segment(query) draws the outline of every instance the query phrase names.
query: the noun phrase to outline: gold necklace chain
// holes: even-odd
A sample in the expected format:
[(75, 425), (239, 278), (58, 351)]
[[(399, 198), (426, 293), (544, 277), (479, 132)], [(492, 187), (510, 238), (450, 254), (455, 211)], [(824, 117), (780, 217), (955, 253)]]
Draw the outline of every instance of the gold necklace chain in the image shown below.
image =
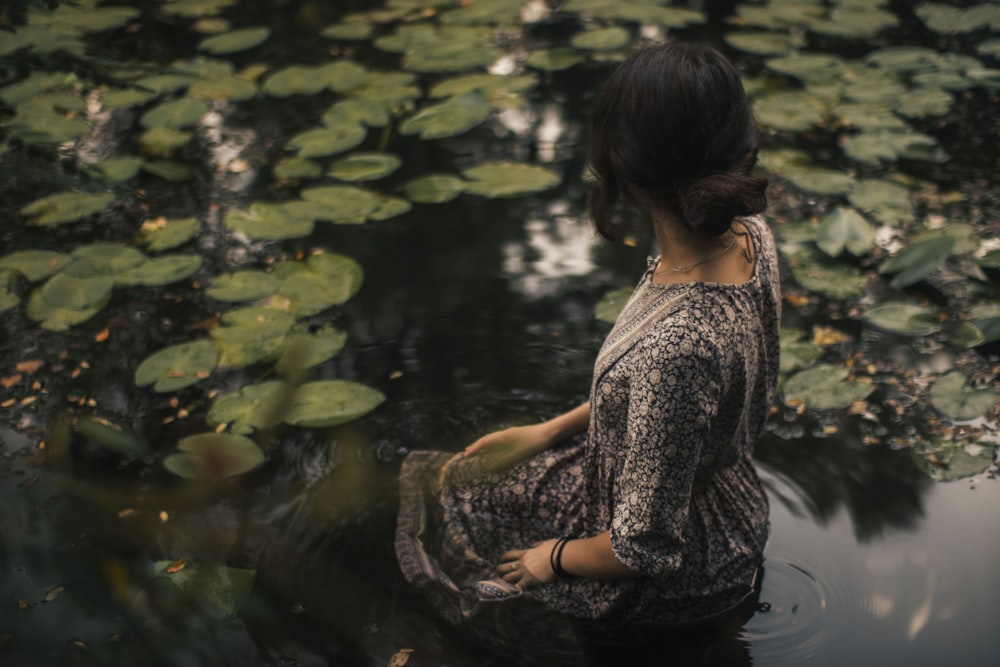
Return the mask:
[(699, 261), (689, 265), (680, 265), (669, 267), (669, 271), (677, 273), (687, 273), (697, 267), (720, 257), (736, 246), (737, 236), (734, 232), (733, 237), (727, 245), (715, 253), (708, 256)]

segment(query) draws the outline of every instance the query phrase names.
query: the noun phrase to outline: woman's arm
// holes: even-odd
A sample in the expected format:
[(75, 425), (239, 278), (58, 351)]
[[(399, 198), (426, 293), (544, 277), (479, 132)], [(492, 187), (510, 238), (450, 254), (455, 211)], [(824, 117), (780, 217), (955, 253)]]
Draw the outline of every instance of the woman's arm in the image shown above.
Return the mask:
[[(568, 541), (562, 549), (559, 563), (566, 574), (599, 579), (616, 579), (641, 576), (621, 563), (613, 553), (609, 530), (592, 537)], [(504, 579), (522, 587), (553, 581), (557, 576), (553, 568), (554, 563), (553, 552), (558, 540), (550, 539), (525, 550), (513, 550), (503, 554), (497, 573)]]
[(588, 427), (590, 410), (589, 403), (585, 403), (555, 418), (533, 425), (513, 427), (485, 435), (467, 447), (463, 452), (466, 457), (483, 456), (484, 464), (489, 470), (498, 471), (503, 470), (526, 458), (530, 457), (547, 449), (554, 444), (583, 431)]

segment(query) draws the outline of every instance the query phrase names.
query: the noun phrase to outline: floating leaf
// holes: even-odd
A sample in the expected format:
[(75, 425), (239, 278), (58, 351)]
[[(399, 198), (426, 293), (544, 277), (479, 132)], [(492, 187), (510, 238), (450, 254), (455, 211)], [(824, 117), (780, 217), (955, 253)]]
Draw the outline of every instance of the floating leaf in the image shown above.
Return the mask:
[(204, 100), (223, 100), (240, 101), (249, 99), (255, 96), (257, 92), (257, 87), (254, 82), (240, 76), (230, 76), (226, 75), (202, 78), (196, 81), (189, 87), (188, 96), (195, 99)]
[(150, 173), (170, 181), (180, 181), (192, 178), (195, 174), (194, 169), (191, 165), (171, 160), (156, 160), (146, 162), (143, 166), (144, 170)]
[(172, 0), (161, 7), (161, 9), (164, 13), (181, 16), (189, 18), (197, 18), (207, 16), (214, 16), (226, 7), (236, 4), (239, 0)]
[(919, 467), (930, 477), (936, 481), (944, 482), (971, 477), (985, 472), (993, 464), (994, 454), (994, 445), (987, 441), (978, 442), (968, 439), (954, 440), (938, 438), (931, 443), (914, 449), (914, 457)]
[(916, 9), (917, 15), (926, 23), (927, 27), (936, 32), (947, 34), (952, 33), (966, 33), (982, 29), (1000, 29), (1000, 10), (988, 3), (966, 8), (959, 8), (939, 3), (923, 2)]
[(474, 91), (478, 91), (482, 94), (493, 104), (502, 104), (514, 100), (519, 99), (518, 94), (534, 87), (537, 83), (537, 78), (532, 75), (508, 76), (501, 76), (490, 74), (466, 74), (443, 80), (433, 86), (429, 92), (429, 96), (434, 98), (459, 96)]
[(419, 203), (441, 203), (451, 201), (465, 190), (465, 181), (459, 177), (447, 174), (432, 174), (408, 181), (403, 187), (403, 191), (406, 197), (411, 201)]
[(345, 274), (337, 278), (311, 271), (302, 271), (287, 277), (283, 282), (277, 294), (286, 304), (287, 311), (297, 317), (308, 317), (319, 313), (335, 305), (342, 304), (354, 294), (359, 285), (354, 276)]
[(145, 113), (141, 119), (141, 124), (147, 128), (164, 128), (174, 130), (182, 129), (198, 123), (204, 115), (208, 113), (209, 108), (203, 101), (190, 98), (184, 97), (165, 102)]
[(312, 233), (315, 220), (311, 217), (304, 217), (298, 214), (297, 210), (286, 204), (254, 203), (246, 211), (236, 210), (227, 212), (224, 219), (225, 226), (232, 231), (241, 233), (252, 239), (265, 240), (278, 240), (305, 237)]
[(898, 288), (909, 286), (923, 279), (943, 264), (952, 253), (955, 243), (955, 238), (947, 235), (913, 244), (891, 257), (880, 265), (878, 269), (879, 274), (897, 273), (891, 282), (892, 286)]
[(347, 337), (347, 333), (327, 325), (312, 334), (304, 332), (292, 332), (285, 338), (280, 358), (276, 366), (276, 370), (283, 375), (294, 374), (323, 363), (333, 357), (344, 347)]
[(315, 428), (333, 426), (352, 421), (370, 412), (384, 401), (384, 395), (379, 391), (358, 383), (340, 380), (322, 380), (301, 385), (296, 392), (292, 406), (284, 417), (284, 421), (292, 425)]
[[(66, 331), (72, 326), (88, 320), (100, 311), (107, 303), (110, 298), (111, 293), (110, 289), (105, 292), (106, 299), (82, 310), (63, 308), (49, 304), (44, 297), (41, 289), (36, 289), (31, 294), (26, 306), (26, 313), (30, 319), (40, 322), (43, 329), (59, 332)], [(83, 279), (96, 281), (91, 285), (96, 288), (102, 288), (109, 279), (94, 278), (96, 279)]]
[(963, 224), (951, 224), (939, 229), (921, 229), (914, 233), (910, 240), (914, 244), (934, 239), (949, 237), (955, 240), (951, 253), (955, 255), (970, 255), (978, 251), (981, 243), (977, 232), (971, 225)]
[(116, 284), (127, 285), (160, 286), (177, 282), (188, 278), (197, 272), (202, 264), (202, 257), (195, 255), (165, 255), (144, 263), (115, 277)]
[(147, 257), (140, 251), (134, 248), (114, 243), (95, 243), (78, 247), (71, 252), (75, 261), (67, 266), (62, 273), (75, 278), (108, 277), (116, 278), (148, 261)]
[(842, 76), (847, 64), (842, 58), (831, 54), (811, 53), (797, 53), (792, 55), (768, 59), (766, 63), (769, 68), (776, 72), (789, 75), (808, 83), (823, 82), (837, 80)]
[(233, 53), (250, 49), (262, 43), (270, 36), (271, 30), (267, 27), (254, 27), (240, 29), (206, 38), (198, 46), (199, 50), (206, 51), (214, 55)]
[(177, 448), (183, 453), (170, 455), (164, 459), (163, 464), (170, 471), (182, 477), (190, 479), (222, 479), (245, 473), (261, 464), (265, 459), (264, 453), (252, 440), (239, 435), (216, 433), (206, 433), (184, 438), (178, 442)]
[(800, 37), (784, 32), (756, 31), (729, 32), (724, 38), (729, 45), (739, 50), (759, 55), (784, 55), (803, 46), (805, 41)]
[(334, 162), (331, 167), (329, 175), (342, 180), (351, 181), (363, 181), (376, 180), (392, 173), (402, 165), (402, 161), (398, 156), (387, 153), (373, 153), (356, 153)]
[(324, 125), (334, 126), (341, 123), (354, 124), (360, 124), (370, 127), (384, 127), (390, 123), (394, 110), (394, 105), (378, 101), (348, 99), (339, 101), (330, 107), (322, 118)]
[(974, 387), (970, 385), (967, 377), (960, 371), (953, 371), (937, 379), (929, 389), (929, 397), (933, 406), (943, 414), (957, 421), (963, 421), (975, 419), (984, 415), (996, 406), (998, 398), (996, 387), (990, 384), (983, 387)]
[(608, 293), (595, 305), (595, 316), (598, 320), (609, 323), (614, 323), (634, 291), (632, 288), (619, 288)]
[(147, 444), (134, 433), (126, 430), (101, 418), (90, 416), (83, 416), (76, 419), (74, 423), (74, 429), (90, 441), (99, 444), (109, 450), (124, 456), (141, 457), (148, 453), (149, 448)]
[[(225, 325), (231, 327), (253, 327), (258, 326), (267, 327), (286, 332), (295, 324), (295, 317), (286, 313), (270, 308), (249, 306), (225, 312), (221, 317), (221, 322)], [(301, 270), (301, 262), (289, 262), (297, 270)]]
[(400, 134), (419, 134), (422, 139), (436, 139), (458, 135), (485, 121), (491, 113), (491, 107), (481, 93), (474, 91), (425, 108), (403, 122), (400, 126)]
[(317, 162), (301, 157), (290, 157), (277, 164), (273, 169), (275, 176), (280, 179), (294, 180), (319, 178), (323, 172), (322, 166)]
[(288, 315), (276, 310), (267, 309), (273, 314), (263, 321), (231, 326), (224, 326), (211, 329), (210, 333), (220, 352), (218, 368), (238, 368), (261, 362), (274, 360), (278, 357), (290, 325), (284, 318), (277, 317)]
[(206, 559), (201, 561), (197, 567), (190, 565), (173, 574), (168, 574), (168, 569), (172, 565), (172, 561), (158, 561), (153, 568), (156, 575), (149, 583), (151, 593), (155, 594), (159, 605), (167, 605), (171, 608), (201, 614), (208, 614), (215, 618), (222, 620), (234, 617), (249, 597), (254, 583), (255, 570), (224, 567), (217, 565)]
[(20, 212), (24, 215), (32, 217), (31, 224), (41, 226), (55, 225), (79, 220), (97, 213), (105, 209), (115, 199), (112, 193), (65, 192), (51, 195), (36, 200), (23, 207)]
[(292, 137), (287, 144), (288, 148), (298, 151), (299, 157), (307, 158), (314, 157), (324, 157), (345, 151), (355, 147), (363, 141), (367, 133), (365, 127), (359, 124), (349, 124), (345, 123), (334, 127), (327, 127), (308, 130)]
[(536, 165), (508, 162), (494, 162), (484, 164), (464, 170), (462, 174), (469, 182), (466, 186), (467, 192), (487, 197), (510, 197), (542, 191), (556, 186), (560, 181), (559, 175), (548, 169)]
[(0, 313), (15, 307), (19, 305), (20, 299), (16, 291), (17, 276), (12, 271), (4, 270), (0, 270)]
[(953, 346), (959, 348), (971, 348), (982, 344), (986, 342), (986, 336), (982, 329), (974, 323), (969, 321), (963, 321), (950, 326), (947, 331), (948, 343)]
[(856, 401), (863, 400), (872, 390), (871, 382), (863, 379), (851, 380), (846, 367), (824, 364), (798, 372), (788, 378), (784, 384), (784, 400), (787, 405), (800, 401), (804, 402), (807, 407), (818, 410), (826, 410), (846, 408)]
[(288, 97), (295, 94), (301, 94), (310, 95), (318, 93), (326, 88), (325, 82), (319, 81), (315, 74), (314, 68), (298, 65), (294, 65), (274, 73), (265, 80), (262, 86), (263, 92), (276, 97)]
[(870, 215), (883, 224), (894, 226), (912, 220), (913, 212), (909, 191), (905, 188), (889, 181), (881, 180), (863, 180), (857, 182), (854, 188), (848, 195), (849, 201), (860, 210)]
[(106, 303), (114, 285), (114, 280), (109, 277), (77, 278), (68, 276), (64, 273), (60, 273), (53, 276), (40, 288), (40, 292), (46, 304), (54, 308), (81, 311)]
[(489, 32), (479, 27), (453, 26), (434, 26), (426, 24), (412, 24), (399, 26), (395, 33), (375, 40), (375, 46), (384, 50), (403, 53), (402, 65), (404, 69), (417, 72), (435, 72), (458, 71), (491, 64), (502, 54), (487, 38)]
[(0, 257), (0, 269), (5, 269), (22, 274), (31, 282), (37, 282), (59, 271), (72, 261), (70, 256), (53, 251), (39, 250), (22, 250)]
[(855, 256), (861, 256), (872, 250), (875, 246), (875, 231), (871, 224), (853, 209), (848, 207), (838, 207), (824, 217), (817, 233), (817, 245), (826, 253), (832, 257), (839, 256), (845, 249)]
[(942, 90), (922, 88), (900, 94), (895, 97), (894, 109), (898, 113), (908, 118), (922, 118), (930, 116), (941, 116), (947, 114), (954, 101), (952, 95)]
[(244, 270), (216, 277), (206, 291), (206, 295), (217, 300), (227, 302), (240, 302), (257, 300), (274, 294), (280, 286), (281, 281), (272, 274), (259, 271)]
[(803, 368), (807, 368), (817, 361), (823, 355), (823, 346), (809, 341), (799, 340), (801, 334), (795, 330), (782, 330), (780, 338), (780, 373), (788, 373)]
[(165, 218), (148, 221), (143, 224), (138, 241), (151, 251), (156, 252), (177, 247), (194, 238), (198, 231), (199, 223), (196, 217), (169, 220)]
[(144, 160), (140, 157), (120, 157), (106, 159), (97, 165), (97, 169), (105, 180), (113, 183), (124, 182), (134, 177), (139, 171), (143, 164)]
[(578, 49), (602, 51), (620, 49), (628, 44), (630, 37), (628, 30), (618, 27), (610, 27), (584, 31), (573, 36), (570, 43)]
[(192, 137), (192, 133), (161, 127), (156, 127), (145, 132), (137, 139), (143, 152), (148, 155), (159, 156), (167, 156), (190, 141)]
[(292, 388), (283, 381), (269, 381), (259, 384), (246, 385), (237, 391), (222, 395), (215, 400), (206, 417), (206, 422), (211, 426), (229, 423), (234, 433), (248, 433), (255, 429), (270, 428), (280, 423), (291, 397)]
[(605, 0), (569, 0), (563, 7), (565, 11), (577, 12), (597, 18), (634, 21), (646, 24), (652, 24), (670, 28), (681, 28), (691, 25), (702, 23), (706, 20), (705, 13), (681, 7), (659, 6), (659, 3), (645, 0), (619, 0), (612, 2)]
[(810, 193), (830, 195), (850, 193), (855, 186), (856, 182), (853, 178), (842, 172), (816, 168), (811, 168), (807, 170), (789, 172), (782, 175), (797, 187)]
[(577, 51), (568, 47), (557, 47), (551, 49), (536, 51), (529, 54), (525, 61), (525, 64), (536, 69), (551, 71), (557, 71), (567, 69), (583, 61), (584, 57)]
[(792, 91), (771, 94), (760, 98), (755, 102), (755, 112), (764, 124), (775, 129), (796, 132), (801, 132), (824, 123), (827, 113), (827, 105), (813, 94), (803, 91)]
[(213, 342), (206, 340), (197, 341), (173, 345), (158, 351), (147, 357), (135, 370), (135, 383), (141, 387), (154, 384), (154, 391), (161, 393), (174, 391), (194, 384), (210, 374), (216, 367), (220, 355)]
[(361, 22), (343, 22), (343, 23), (331, 25), (321, 31), (322, 36), (330, 39), (343, 40), (359, 40), (366, 39), (372, 35), (372, 24)]
[(307, 189), (302, 192), (302, 196), (306, 201), (316, 205), (321, 219), (342, 224), (359, 224), (369, 220), (382, 220), (409, 210), (410, 204), (404, 200), (387, 196), (352, 186), (328, 186)]
[(908, 336), (926, 336), (941, 330), (941, 324), (938, 319), (936, 310), (926, 306), (903, 302), (888, 302), (870, 309), (865, 312), (863, 316), (864, 321), (881, 330)]
[(841, 262), (836, 262), (800, 243), (787, 243), (782, 245), (782, 252), (789, 260), (794, 278), (804, 289), (833, 298), (844, 299), (858, 298), (864, 295), (864, 288), (868, 281), (868, 277), (856, 268)]
[(947, 157), (934, 138), (910, 129), (877, 129), (863, 132), (857, 135), (844, 137), (841, 142), (845, 152), (851, 157), (863, 163), (876, 165), (882, 162), (894, 161), (899, 157), (916, 160), (925, 160), (935, 162), (944, 161)]

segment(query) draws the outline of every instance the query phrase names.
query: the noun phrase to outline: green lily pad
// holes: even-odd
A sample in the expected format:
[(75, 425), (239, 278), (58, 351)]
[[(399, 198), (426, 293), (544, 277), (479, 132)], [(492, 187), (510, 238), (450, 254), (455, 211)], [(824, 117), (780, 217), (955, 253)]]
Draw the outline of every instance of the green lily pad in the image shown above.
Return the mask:
[[(271, 308), (253, 306), (249, 306), (228, 311), (222, 314), (220, 322), (227, 327), (245, 327), (249, 328), (258, 327), (272, 331), (288, 332), (295, 323), (295, 317), (285, 312)], [(256, 339), (270, 337), (272, 333), (263, 333), (255, 336)], [(301, 263), (290, 262), (297, 267), (301, 268)]]
[(855, 256), (861, 256), (871, 251), (875, 246), (875, 230), (870, 223), (853, 209), (848, 207), (837, 207), (823, 218), (818, 231), (816, 241), (818, 246), (827, 254), (832, 257), (838, 257), (845, 249)]
[(827, 105), (813, 94), (803, 91), (793, 91), (770, 94), (755, 100), (755, 111), (761, 122), (774, 129), (796, 132), (801, 132), (824, 123), (828, 112)]
[(660, 6), (660, 3), (647, 0), (568, 0), (563, 7), (564, 11), (575, 12), (598, 18), (613, 20), (624, 20), (656, 25), (668, 28), (681, 28), (706, 22), (706, 15), (700, 11), (674, 6)]
[(514, 27), (518, 22), (522, 8), (527, 4), (525, 0), (491, 0), (487, 2), (481, 2), (459, 3), (465, 5), (447, 11), (441, 14), (439, 19), (442, 24), (448, 25), (457, 24), (462, 25), (505, 24)]
[(538, 81), (534, 75), (502, 76), (490, 74), (465, 74), (440, 81), (431, 88), (428, 94), (431, 98), (453, 97), (476, 91), (480, 92), (492, 105), (504, 105), (508, 102), (519, 99), (517, 94), (531, 89), (537, 85)]
[(260, 271), (245, 270), (223, 275), (214, 278), (210, 287), (205, 291), (206, 295), (217, 300), (227, 302), (239, 302), (252, 301), (264, 298), (276, 293), (281, 284), (280, 280), (271, 274)]
[(819, 410), (827, 410), (847, 408), (856, 401), (863, 400), (872, 390), (871, 382), (864, 379), (850, 380), (847, 368), (834, 365), (822, 364), (799, 372), (789, 377), (783, 386), (785, 404), (792, 404), (802, 401), (809, 408)]
[(293, 65), (274, 73), (265, 80), (262, 86), (262, 90), (269, 95), (282, 98), (297, 94), (312, 95), (320, 92), (326, 88), (326, 83), (315, 77), (315, 68), (299, 65)]
[(195, 173), (193, 166), (185, 163), (172, 160), (152, 160), (147, 162), (143, 165), (143, 169), (147, 172), (169, 181), (180, 181), (187, 180), (194, 177)]
[(202, 257), (195, 255), (165, 255), (146, 262), (117, 276), (115, 280), (116, 284), (121, 285), (161, 286), (181, 281), (192, 276), (202, 267)]
[(727, 34), (724, 38), (729, 45), (738, 50), (759, 55), (784, 55), (803, 46), (805, 42), (801, 37), (784, 32), (758, 31), (735, 31)]
[(877, 165), (883, 162), (890, 162), (902, 157), (909, 159), (942, 162), (946, 160), (947, 156), (933, 137), (913, 130), (905, 129), (877, 129), (863, 132), (857, 135), (844, 137), (841, 144), (846, 154), (858, 161), (866, 164)]
[(287, 314), (274, 310), (268, 309), (272, 313), (258, 321), (231, 326), (222, 326), (211, 329), (210, 334), (219, 351), (218, 368), (240, 368), (264, 361), (269, 361), (277, 359), (290, 326), (286, 318), (280, 317)]
[(341, 40), (361, 40), (369, 38), (373, 32), (373, 28), (371, 24), (363, 22), (344, 22), (329, 26), (321, 31), (322, 36), (330, 39)]
[(994, 250), (987, 253), (982, 257), (977, 260), (981, 266), (988, 268), (1000, 269), (1000, 250)]
[(290, 410), (284, 415), (284, 421), (293, 425), (314, 428), (334, 426), (354, 420), (370, 412), (383, 402), (385, 397), (381, 392), (359, 383), (341, 380), (323, 380), (304, 384), (297, 389)]
[(877, 329), (907, 336), (927, 336), (940, 330), (942, 326), (936, 310), (930, 307), (904, 302), (888, 302), (870, 309), (865, 312), (863, 316), (864, 321)]
[(254, 97), (257, 93), (257, 87), (254, 82), (240, 76), (224, 75), (202, 78), (192, 83), (188, 90), (188, 96), (195, 99), (208, 101), (217, 100), (243, 101)]
[(222, 395), (215, 400), (206, 417), (207, 424), (212, 427), (222, 424), (229, 424), (232, 432), (238, 434), (247, 434), (256, 429), (266, 429), (281, 423), (283, 414), (291, 400), (293, 389), (283, 381), (269, 381), (245, 386), (237, 391)]
[(157, 127), (145, 132), (138, 137), (139, 146), (145, 154), (155, 156), (168, 156), (175, 150), (187, 144), (193, 138), (191, 133), (167, 128)]
[(797, 340), (802, 335), (796, 330), (782, 330), (780, 338), (780, 372), (785, 374), (813, 365), (823, 354), (823, 346), (804, 340)]
[(584, 56), (578, 51), (569, 47), (555, 47), (555, 48), (530, 52), (525, 61), (526, 65), (533, 68), (548, 71), (558, 71), (567, 69), (585, 60)]
[(977, 45), (977, 52), (984, 56), (992, 57), (996, 59), (1000, 59), (1000, 38), (996, 37), (994, 38), (987, 39)]
[(182, 453), (170, 455), (164, 459), (163, 464), (169, 471), (188, 479), (223, 479), (245, 473), (260, 465), (265, 459), (263, 451), (251, 440), (243, 436), (223, 433), (204, 433), (184, 438), (179, 441), (177, 447)]
[(344, 99), (331, 106), (322, 118), (324, 125), (333, 126), (340, 124), (359, 124), (369, 127), (385, 127), (391, 122), (394, 112), (394, 107), (377, 100), (372, 101), (366, 100)]
[(120, 27), (140, 15), (140, 11), (136, 9), (127, 7), (76, 7), (68, 5), (59, 5), (53, 12), (45, 14), (39, 13), (31, 15), (31, 23), (59, 30), (59, 24), (63, 24), (73, 30), (89, 33), (100, 32)]
[(617, 319), (619, 315), (634, 291), (632, 288), (619, 288), (608, 293), (595, 305), (595, 318), (601, 321), (613, 324)]
[(276, 369), (281, 374), (285, 376), (296, 374), (304, 370), (321, 364), (330, 359), (342, 350), (347, 340), (347, 333), (327, 325), (315, 333), (299, 332), (292, 332), (285, 339)]
[(968, 439), (953, 441), (949, 439), (938, 438), (924, 446), (914, 449), (913, 455), (918, 466), (930, 477), (936, 481), (944, 482), (971, 477), (985, 472), (993, 464), (994, 454), (994, 444), (984, 441), (979, 442)]
[(767, 66), (773, 71), (791, 76), (807, 83), (823, 82), (837, 80), (842, 76), (847, 64), (845, 60), (835, 55), (816, 53), (799, 53), (791, 55), (773, 58), (766, 60)]
[(160, 9), (165, 13), (190, 18), (197, 18), (209, 16), (214, 16), (227, 7), (236, 4), (239, 0), (173, 0), (164, 4)]
[[(174, 572), (173, 561), (159, 561), (154, 564), (154, 578), (149, 582), (150, 592), (156, 596), (158, 605), (165, 605), (170, 609), (208, 614), (214, 619), (224, 620), (234, 618), (249, 598), (253, 587), (256, 572), (252, 569), (234, 568), (219, 566), (206, 559), (201, 559), (196, 566), (188, 562), (182, 570)], [(196, 460), (185, 462), (191, 471), (189, 478), (200, 479), (204, 472)], [(152, 618), (161, 618), (156, 613)]]
[(967, 377), (960, 371), (953, 371), (935, 380), (929, 391), (929, 397), (932, 405), (940, 412), (948, 417), (957, 421), (965, 421), (975, 419), (983, 416), (997, 405), (998, 397), (996, 386), (989, 384), (982, 387), (974, 387), (970, 385)]
[(206, 38), (198, 46), (199, 50), (206, 51), (214, 55), (234, 53), (250, 49), (262, 43), (271, 35), (270, 27), (253, 27), (240, 29)]
[(199, 340), (170, 346), (154, 353), (141, 362), (135, 372), (135, 382), (137, 386), (144, 387), (152, 384), (155, 391), (159, 393), (171, 392), (192, 385), (209, 376), (218, 363), (219, 354), (215, 345), (210, 340)]
[(630, 33), (622, 27), (610, 27), (590, 30), (579, 33), (572, 37), (571, 44), (578, 49), (599, 51), (620, 49), (627, 45), (630, 39)]
[(274, 166), (273, 170), (275, 177), (285, 180), (302, 180), (319, 178), (323, 172), (322, 166), (318, 163), (312, 160), (296, 156), (288, 158)]
[(355, 147), (364, 141), (367, 133), (365, 127), (360, 124), (351, 124), (345, 123), (332, 127), (327, 127), (308, 130), (292, 137), (287, 144), (288, 149), (298, 150), (298, 156), (304, 158), (323, 157), (343, 152)]
[(896, 112), (908, 118), (922, 118), (930, 116), (941, 116), (947, 114), (951, 108), (954, 100), (951, 94), (943, 90), (923, 88), (919, 88), (896, 96), (894, 106)]
[(424, 108), (411, 117), (403, 121), (400, 126), (400, 133), (405, 135), (419, 134), (422, 139), (436, 139), (458, 135), (485, 121), (490, 116), (491, 106), (479, 91), (473, 91)]
[(404, 200), (380, 194), (352, 186), (327, 186), (303, 190), (301, 194), (306, 201), (316, 205), (322, 220), (343, 224), (360, 224), (368, 220), (383, 220), (407, 211), (411, 206)]
[(866, 56), (865, 61), (869, 64), (902, 72), (911, 72), (921, 70), (936, 69), (939, 55), (937, 51), (926, 47), (910, 46), (896, 46), (883, 48), (872, 52)]
[(899, 20), (895, 14), (872, 7), (859, 6), (837, 6), (832, 10), (828, 21), (819, 21), (809, 24), (809, 29), (814, 32), (838, 37), (859, 39), (874, 37), (887, 28), (898, 25)]
[(168, 72), (166, 73), (156, 74), (138, 79), (134, 83), (137, 88), (150, 91), (158, 95), (175, 92), (179, 91), (187, 87), (197, 79), (195, 75), (177, 72)]
[(895, 226), (913, 219), (913, 207), (910, 201), (910, 192), (905, 188), (889, 181), (872, 179), (858, 181), (853, 189), (848, 195), (849, 202), (859, 209), (885, 225)]
[(949, 326), (946, 331), (948, 343), (957, 348), (966, 349), (978, 346), (986, 342), (986, 336), (982, 329), (974, 323), (969, 321), (962, 321)]
[(402, 161), (398, 156), (387, 153), (356, 153), (334, 162), (331, 167), (329, 175), (344, 181), (366, 181), (379, 179), (392, 173), (402, 165)]
[(879, 274), (896, 273), (891, 282), (892, 286), (898, 288), (909, 286), (923, 279), (944, 263), (952, 253), (955, 243), (955, 238), (947, 235), (912, 244), (907, 247), (881, 264), (878, 269)]
[(801, 243), (786, 243), (781, 246), (782, 252), (789, 260), (793, 276), (800, 285), (809, 291), (838, 299), (850, 299), (859, 298), (864, 295), (864, 290), (869, 278), (853, 266), (833, 260)]
[(972, 308), (970, 313), (973, 318), (973, 322), (978, 329), (983, 333), (983, 343), (991, 343), (1000, 339), (1000, 304), (982, 304)]
[(254, 203), (246, 210), (238, 210), (228, 211), (224, 218), (224, 225), (232, 231), (243, 234), (249, 238), (260, 240), (279, 240), (305, 237), (312, 233), (315, 219), (298, 215), (295, 209), (286, 204)]
[[(914, 74), (912, 78), (913, 83), (927, 90), (935, 90), (960, 91), (975, 87), (975, 82), (966, 77), (961, 71), (927, 71)], [(946, 109), (936, 115), (947, 113)], [(917, 91), (913, 91), (911, 95), (916, 95)], [(951, 101), (949, 98), (949, 109)], [(908, 116), (910, 114), (902, 113)]]
[(499, 58), (501, 53), (488, 38), (489, 32), (479, 27), (463, 26), (436, 26), (425, 24), (401, 25), (395, 33), (375, 40), (375, 46), (384, 50), (403, 53), (402, 66), (405, 70), (424, 73), (460, 71), (489, 65)]
[(20, 212), (24, 215), (32, 217), (31, 224), (41, 226), (47, 226), (76, 221), (90, 216), (104, 210), (115, 198), (112, 193), (64, 192), (47, 196), (36, 200), (23, 207)]
[(70, 264), (64, 269), (63, 274), (76, 278), (109, 277), (117, 278), (122, 275), (148, 261), (147, 257), (137, 249), (119, 244), (101, 242), (78, 247), (71, 252), (75, 261)]
[(141, 119), (141, 124), (147, 128), (164, 128), (174, 130), (179, 130), (198, 123), (209, 110), (208, 106), (203, 101), (185, 97), (174, 100), (164, 102), (144, 114)]
[(925, 23), (929, 29), (942, 34), (961, 33), (966, 33), (988, 28), (1000, 29), (1000, 10), (994, 4), (986, 3), (966, 8), (959, 8), (939, 3), (923, 2), (916, 9), (916, 13)]
[(0, 257), (0, 268), (23, 274), (31, 282), (37, 282), (61, 270), (73, 260), (70, 256), (53, 251), (39, 250), (22, 250)]
[[(363, 281), (363, 270), (356, 261), (348, 257), (334, 253), (322, 253), (310, 257), (305, 264), (298, 262), (284, 262), (275, 266), (275, 273), (283, 282), (275, 299), (284, 306), (284, 310), (298, 316), (307, 316), (345, 302), (358, 292)], [(279, 307), (276, 302), (272, 307)]]
[(412, 107), (412, 102), (422, 95), (421, 89), (414, 85), (415, 76), (405, 72), (369, 72), (360, 86), (351, 90), (349, 94), (351, 100), (368, 103), (377, 103), (382, 105), (391, 115)]
[(541, 166), (509, 162), (492, 162), (463, 170), (462, 175), (469, 181), (466, 186), (466, 192), (490, 198), (516, 196), (543, 191), (558, 185), (561, 179), (558, 174)]
[(110, 158), (104, 160), (97, 165), (97, 170), (105, 181), (113, 183), (117, 183), (126, 181), (132, 178), (138, 173), (142, 166), (144, 161), (141, 157), (127, 156), (128, 157)]
[(856, 184), (855, 179), (843, 172), (817, 168), (810, 168), (799, 171), (791, 171), (782, 175), (794, 185), (800, 189), (811, 193), (827, 195), (848, 194), (853, 190)]
[(0, 270), (0, 313), (20, 305), (20, 299), (15, 289), (17, 278), (14, 272), (6, 270)]
[(408, 181), (403, 187), (403, 191), (406, 197), (411, 201), (419, 203), (444, 203), (454, 199), (465, 190), (465, 181), (457, 176), (446, 174), (432, 174)]
[(1000, 88), (1000, 69), (996, 68), (976, 68), (965, 71), (965, 76), (976, 85), (991, 89), (995, 89)]
[(925, 241), (947, 237), (954, 239), (954, 245), (951, 251), (952, 255), (970, 255), (978, 251), (981, 244), (978, 233), (971, 225), (963, 224), (951, 224), (939, 229), (921, 229), (915, 232), (910, 240), (912, 244), (921, 243)]
[(154, 221), (143, 225), (138, 241), (150, 251), (157, 252), (174, 248), (184, 244), (195, 237), (199, 228), (199, 220), (195, 217), (168, 220), (163, 217), (162, 222)]
[[(26, 305), (26, 313), (31, 319), (41, 323), (41, 327), (48, 330), (58, 332), (67, 331), (70, 327), (90, 319), (102, 309), (110, 298), (111, 292), (107, 290), (105, 301), (97, 303), (90, 307), (79, 310), (54, 306), (46, 302), (40, 288), (33, 290)], [(94, 281), (107, 279), (90, 279)]]
[(64, 273), (58, 273), (50, 278), (39, 290), (42, 297), (48, 306), (59, 309), (82, 311), (107, 303), (109, 297), (114, 286), (114, 279), (107, 277), (77, 278), (68, 276)]

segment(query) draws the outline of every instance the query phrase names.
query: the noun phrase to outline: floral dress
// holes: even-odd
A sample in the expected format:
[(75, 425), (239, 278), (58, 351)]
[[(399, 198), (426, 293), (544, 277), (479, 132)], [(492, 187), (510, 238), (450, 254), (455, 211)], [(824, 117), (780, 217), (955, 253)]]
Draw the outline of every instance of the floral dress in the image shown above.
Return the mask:
[(774, 394), (778, 371), (780, 303), (778, 268), (773, 238), (764, 220), (755, 217), (741, 219), (757, 252), (752, 277), (743, 284), (696, 283), (654, 284), (652, 265), (640, 281), (598, 354), (590, 394), (590, 423), (586, 432), (498, 474), (484, 471), (477, 459), (445, 452), (413, 451), (405, 459), (400, 478), (401, 504), (396, 533), (396, 551), (404, 577), (427, 596), (446, 617), (456, 622), (476, 616), (488, 603), (477, 598), (476, 582), (494, 577), (500, 554), (554, 537), (586, 538), (609, 530), (614, 555), (640, 577), (608, 580), (569, 576), (527, 589), (523, 595), (571, 618), (598, 621), (605, 628), (679, 626), (728, 608), (746, 595), (760, 562), (768, 531), (768, 503), (750, 457), (763, 428)]

